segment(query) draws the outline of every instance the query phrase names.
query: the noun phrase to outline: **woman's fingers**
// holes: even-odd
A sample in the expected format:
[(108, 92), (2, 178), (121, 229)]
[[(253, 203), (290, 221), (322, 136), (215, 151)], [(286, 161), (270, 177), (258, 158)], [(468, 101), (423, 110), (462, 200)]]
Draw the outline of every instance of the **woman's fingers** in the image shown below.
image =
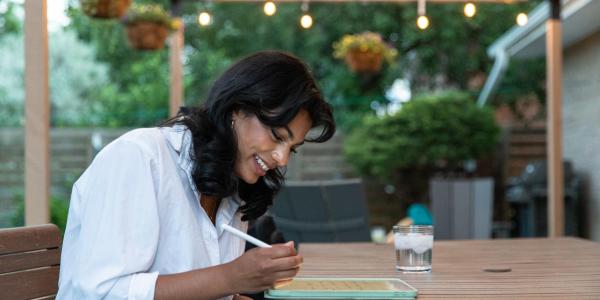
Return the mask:
[(274, 285), (274, 288), (279, 288), (284, 286), (287, 285), (292, 282), (293, 279), (289, 278), (291, 279), (284, 279), (276, 281)]
[(282, 271), (275, 273), (276, 282), (282, 280), (290, 280), (294, 278), (297, 274), (299, 272), (299, 268), (295, 268), (293, 269)]
[(278, 264), (282, 266), (283, 269), (286, 269), (286, 267), (298, 267), (302, 264), (303, 260), (303, 257), (299, 255), (293, 255), (295, 256), (291, 256), (275, 259), (275, 260)]
[(271, 274), (270, 278), (265, 278), (267, 282), (268, 288), (277, 287), (290, 282), (297, 274), (299, 272), (299, 268), (294, 268), (296, 269), (292, 269), (278, 272)]
[(234, 261), (236, 282), (244, 282), (244, 286), (239, 286), (240, 291), (257, 291), (266, 289), (274, 286), (277, 284), (287, 282), (296, 276), (303, 261), (302, 256), (296, 254), (293, 242), (274, 245), (272, 248), (256, 248), (249, 251)]
[(270, 248), (262, 248), (263, 251), (271, 253), (271, 258), (277, 258), (291, 256), (296, 255), (296, 251), (293, 245), (294, 245), (293, 242), (289, 242), (285, 244), (275, 244)]

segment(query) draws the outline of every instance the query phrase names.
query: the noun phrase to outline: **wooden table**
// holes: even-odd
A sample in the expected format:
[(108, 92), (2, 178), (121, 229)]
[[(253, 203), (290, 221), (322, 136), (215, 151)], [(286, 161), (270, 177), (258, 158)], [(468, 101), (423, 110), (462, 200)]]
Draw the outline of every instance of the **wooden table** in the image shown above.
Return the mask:
[[(304, 258), (304, 263), (298, 276), (311, 277), (326, 276), (349, 277), (390, 277), (401, 278), (419, 290), (419, 299), (439, 299), (443, 298), (478, 299), (502, 298), (513, 299), (600, 299), (600, 244), (577, 238), (558, 238), (552, 239), (539, 238), (533, 239), (476, 240), (462, 241), (434, 241), (432, 272), (424, 274), (403, 274), (395, 271), (395, 253), (393, 245), (385, 244), (352, 243), (340, 244), (300, 244), (300, 253)], [(491, 273), (483, 270), (491, 267), (508, 267), (512, 271), (503, 273)]]

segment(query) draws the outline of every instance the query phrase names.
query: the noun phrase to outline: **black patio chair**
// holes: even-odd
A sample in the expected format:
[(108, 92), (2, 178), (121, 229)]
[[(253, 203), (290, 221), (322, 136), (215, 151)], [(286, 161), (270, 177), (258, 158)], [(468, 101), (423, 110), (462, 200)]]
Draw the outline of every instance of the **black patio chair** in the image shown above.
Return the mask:
[(304, 242), (351, 242), (370, 241), (370, 236), (364, 190), (361, 179), (350, 179), (346, 180), (320, 181), (287, 181), (285, 186), (276, 197), (271, 212), (277, 228), (287, 240), (293, 240), (297, 243)]

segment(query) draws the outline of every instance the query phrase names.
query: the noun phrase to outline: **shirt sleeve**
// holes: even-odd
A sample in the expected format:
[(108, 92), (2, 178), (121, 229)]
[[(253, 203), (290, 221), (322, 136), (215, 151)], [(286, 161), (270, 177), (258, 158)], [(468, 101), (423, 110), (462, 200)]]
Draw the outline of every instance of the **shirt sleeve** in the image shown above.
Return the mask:
[(79, 235), (74, 244), (77, 251), (71, 251), (74, 261), (69, 265), (72, 269), (69, 280), (73, 290), (67, 294), (73, 295), (75, 299), (153, 299), (158, 272), (148, 272), (154, 260), (159, 238), (159, 219), (157, 197), (159, 174), (148, 149), (144, 149), (142, 144), (120, 138), (100, 152), (84, 176), (86, 177), (78, 188), (80, 192), (79, 211), (69, 213), (76, 213), (80, 222)]

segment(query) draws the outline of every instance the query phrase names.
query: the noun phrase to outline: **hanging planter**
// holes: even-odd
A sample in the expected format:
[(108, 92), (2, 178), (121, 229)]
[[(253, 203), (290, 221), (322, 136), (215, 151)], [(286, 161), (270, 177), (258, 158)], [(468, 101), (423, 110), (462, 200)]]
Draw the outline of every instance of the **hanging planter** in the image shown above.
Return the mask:
[(148, 22), (140, 22), (132, 24), (126, 26), (126, 31), (129, 43), (132, 48), (142, 50), (155, 50), (162, 49), (164, 46), (166, 38), (168, 35), (168, 29), (164, 26), (156, 23)]
[(351, 70), (352, 71), (358, 73), (376, 73), (380, 71), (382, 66), (383, 58), (381, 53), (365, 51), (357, 50), (353, 50), (348, 52), (344, 58), (345, 61)]
[(129, 10), (123, 21), (126, 27), (127, 38), (131, 47), (135, 49), (144, 50), (158, 50), (163, 48), (167, 37), (170, 30), (174, 29), (174, 23), (167, 12), (157, 5), (140, 5), (134, 4)]
[(131, 4), (132, 0), (80, 0), (80, 4), (83, 12), (87, 15), (94, 18), (108, 19), (113, 18), (120, 18), (124, 15)]
[(397, 50), (390, 45), (384, 42), (380, 34), (371, 32), (366, 32), (358, 34), (350, 35), (345, 35), (339, 40), (333, 44), (334, 52), (334, 57), (344, 60), (352, 72), (357, 73), (378, 73), (381, 69), (384, 61), (392, 63), (397, 55)]

